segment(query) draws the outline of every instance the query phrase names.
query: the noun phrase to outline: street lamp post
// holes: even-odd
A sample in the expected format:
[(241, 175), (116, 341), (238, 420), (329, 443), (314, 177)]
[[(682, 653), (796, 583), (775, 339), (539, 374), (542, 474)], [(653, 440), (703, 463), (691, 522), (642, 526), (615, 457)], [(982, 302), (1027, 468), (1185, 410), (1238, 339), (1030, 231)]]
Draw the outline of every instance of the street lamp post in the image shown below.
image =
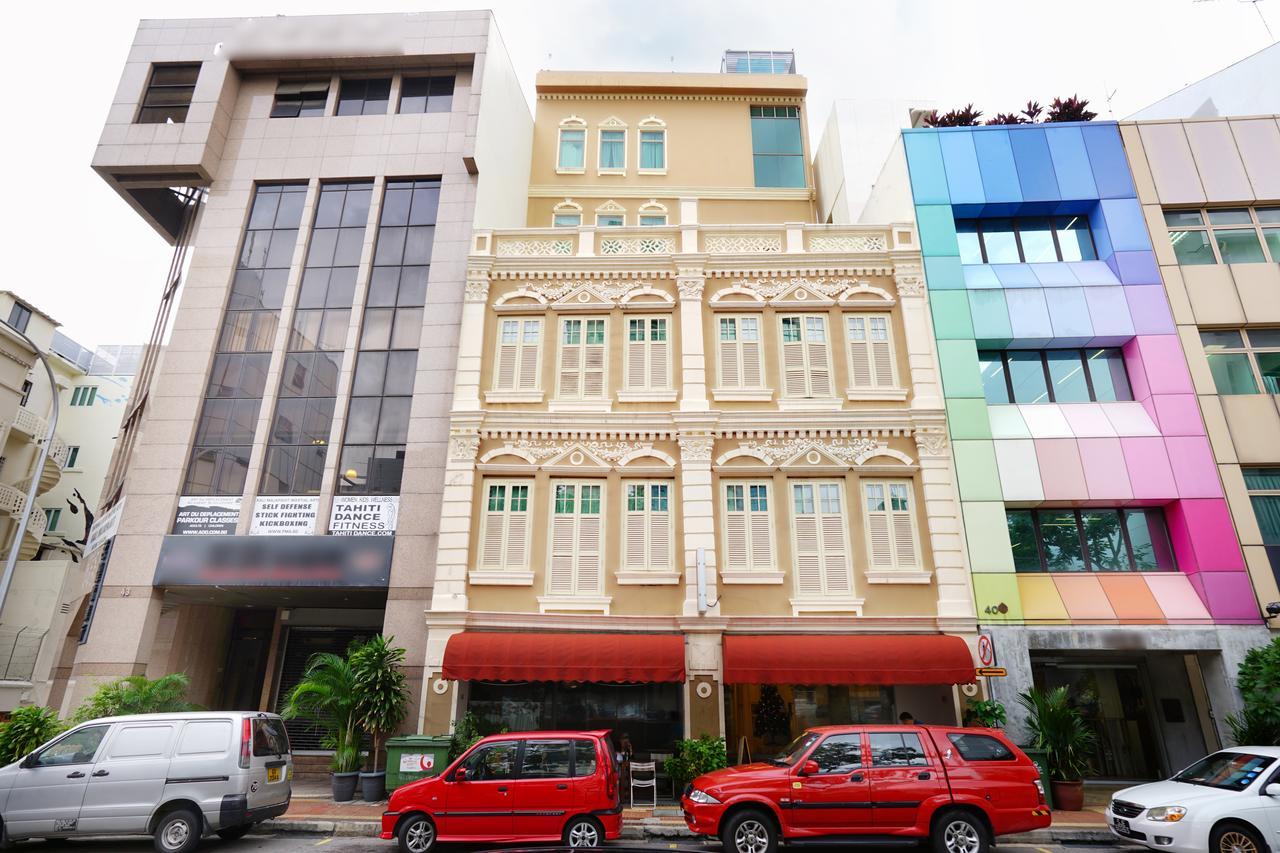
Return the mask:
[(0, 613), (2, 610), (15, 570), (22, 539), (25, 534), (30, 514), (34, 511), (40, 476), (56, 432), (59, 410), (59, 394), (54, 373), (48, 360), (38, 346), (24, 333), (10, 326), (7, 331), (15, 334), (30, 346), (44, 367), (51, 387), (52, 396), (51, 409), (47, 434), (41, 442), (37, 456), (35, 469), (28, 488), (24, 505), (0, 581)]

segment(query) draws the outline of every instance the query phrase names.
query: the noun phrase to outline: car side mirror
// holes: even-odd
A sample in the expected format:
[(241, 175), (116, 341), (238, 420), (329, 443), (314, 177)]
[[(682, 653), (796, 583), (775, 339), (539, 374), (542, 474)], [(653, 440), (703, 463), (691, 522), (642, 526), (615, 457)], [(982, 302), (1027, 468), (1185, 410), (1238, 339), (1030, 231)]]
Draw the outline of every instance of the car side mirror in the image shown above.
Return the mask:
[(813, 760), (808, 760), (802, 764), (799, 775), (804, 776), (810, 776), (819, 774), (821, 769), (818, 763)]
[(29, 769), (35, 766), (36, 760), (36, 753), (33, 752), (25, 756), (20, 763), (20, 767), (24, 769)]
[(467, 772), (466, 768), (459, 768), (454, 772), (453, 781), (458, 782), (464, 782), (467, 778)]
[(1280, 798), (1280, 783), (1273, 782), (1267, 785), (1263, 790), (1263, 795), (1274, 798)]

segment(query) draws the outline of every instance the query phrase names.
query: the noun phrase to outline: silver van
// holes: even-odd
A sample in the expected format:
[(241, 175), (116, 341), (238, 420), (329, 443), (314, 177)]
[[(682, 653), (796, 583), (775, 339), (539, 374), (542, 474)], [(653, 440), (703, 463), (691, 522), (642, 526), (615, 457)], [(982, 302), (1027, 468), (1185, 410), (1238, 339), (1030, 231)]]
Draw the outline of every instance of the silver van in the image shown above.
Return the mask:
[(22, 839), (120, 835), (151, 835), (159, 853), (186, 853), (196, 847), (203, 835), (216, 834), (226, 840), (241, 838), (255, 823), (285, 813), (291, 798), (292, 760), (285, 725), (278, 715), (255, 712), (186, 712), (102, 718), (78, 725), (16, 762), (0, 769), (0, 843)]

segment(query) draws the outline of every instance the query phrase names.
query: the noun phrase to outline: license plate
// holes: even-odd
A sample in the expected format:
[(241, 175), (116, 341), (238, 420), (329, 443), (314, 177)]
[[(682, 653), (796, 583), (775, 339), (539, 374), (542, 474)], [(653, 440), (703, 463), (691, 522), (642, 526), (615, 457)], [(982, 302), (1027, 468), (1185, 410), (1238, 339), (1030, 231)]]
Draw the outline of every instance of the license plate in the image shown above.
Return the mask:
[(277, 782), (281, 780), (282, 776), (282, 768), (278, 767), (269, 767), (267, 770), (267, 779), (268, 783)]
[(1113, 817), (1112, 822), (1113, 825), (1116, 830), (1124, 834), (1128, 834), (1132, 832), (1129, 821), (1118, 817)]

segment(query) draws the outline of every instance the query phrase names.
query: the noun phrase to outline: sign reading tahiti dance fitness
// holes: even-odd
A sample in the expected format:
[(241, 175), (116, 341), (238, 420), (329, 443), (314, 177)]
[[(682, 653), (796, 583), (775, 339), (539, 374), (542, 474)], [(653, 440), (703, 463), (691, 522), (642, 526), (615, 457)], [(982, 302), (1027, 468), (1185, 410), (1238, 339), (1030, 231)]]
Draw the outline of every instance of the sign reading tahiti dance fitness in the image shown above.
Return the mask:
[(393, 535), (397, 525), (399, 496), (336, 496), (333, 501), (329, 526), (329, 534), (346, 536), (359, 535)]

